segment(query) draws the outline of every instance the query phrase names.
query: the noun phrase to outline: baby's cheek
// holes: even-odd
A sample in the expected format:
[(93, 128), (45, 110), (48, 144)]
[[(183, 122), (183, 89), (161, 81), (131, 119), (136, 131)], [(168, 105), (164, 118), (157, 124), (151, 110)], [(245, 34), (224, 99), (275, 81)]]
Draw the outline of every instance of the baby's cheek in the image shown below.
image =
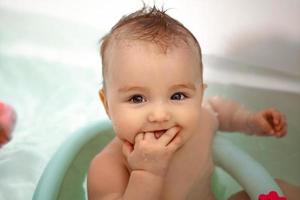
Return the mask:
[(189, 109), (185, 111), (180, 113), (179, 114), (178, 122), (182, 129), (186, 131), (184, 132), (190, 132), (188, 133), (194, 132), (198, 129), (201, 122), (200, 121), (200, 116), (199, 112), (194, 110), (195, 109)]
[(185, 111), (183, 115), (185, 115), (184, 118), (185, 124), (188, 124), (189, 126), (193, 126), (197, 124), (199, 125), (200, 121), (200, 111), (199, 111), (196, 109), (190, 109), (186, 111), (186, 113)]
[(137, 127), (133, 120), (131, 116), (126, 116), (128, 117), (123, 116), (121, 117), (119, 116), (118, 118), (114, 118), (110, 119), (112, 120), (113, 129), (117, 137), (118, 137), (122, 140), (125, 140), (133, 144), (134, 142), (135, 135), (137, 134)]

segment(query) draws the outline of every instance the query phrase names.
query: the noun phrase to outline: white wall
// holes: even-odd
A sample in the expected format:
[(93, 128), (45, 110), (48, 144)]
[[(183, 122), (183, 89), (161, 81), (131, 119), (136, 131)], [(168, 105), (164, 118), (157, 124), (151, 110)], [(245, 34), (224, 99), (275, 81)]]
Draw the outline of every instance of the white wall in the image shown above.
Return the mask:
[(186, 3), (179, 15), (191, 28), (195, 32), (202, 44), (203, 49), (206, 53), (220, 55), (225, 57), (232, 58), (250, 64), (272, 68), (288, 72), (294, 74), (300, 75), (300, 1), (292, 0), (281, 1), (273, 0), (230, 0), (224, 1), (212, 0), (210, 1), (190, 1)]

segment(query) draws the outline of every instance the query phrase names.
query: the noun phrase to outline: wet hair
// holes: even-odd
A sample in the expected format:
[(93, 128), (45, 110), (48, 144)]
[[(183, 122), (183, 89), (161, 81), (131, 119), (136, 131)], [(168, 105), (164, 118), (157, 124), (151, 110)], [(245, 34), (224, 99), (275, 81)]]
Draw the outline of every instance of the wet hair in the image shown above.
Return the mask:
[(106, 62), (106, 51), (111, 44), (113, 40), (125, 40), (144, 41), (152, 43), (156, 45), (161, 49), (163, 53), (166, 53), (168, 48), (173, 47), (178, 47), (184, 43), (190, 46), (195, 46), (199, 54), (199, 64), (201, 76), (202, 76), (202, 58), (200, 45), (195, 37), (183, 24), (166, 14), (167, 10), (161, 9), (157, 9), (156, 6), (148, 7), (144, 4), (143, 8), (131, 14), (122, 17), (112, 28), (109, 33), (100, 39), (100, 52), (102, 61), (102, 65), (103, 87), (105, 87), (105, 80), (104, 75), (107, 69)]

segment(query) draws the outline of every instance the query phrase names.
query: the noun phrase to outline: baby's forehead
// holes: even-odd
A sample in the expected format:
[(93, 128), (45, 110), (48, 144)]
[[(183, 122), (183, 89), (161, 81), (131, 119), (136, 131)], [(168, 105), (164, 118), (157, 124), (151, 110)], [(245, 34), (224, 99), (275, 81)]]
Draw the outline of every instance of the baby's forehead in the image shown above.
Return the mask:
[[(119, 73), (122, 66), (129, 66), (134, 63), (135, 66), (141, 64), (141, 62), (145, 62), (147, 66), (147, 64), (155, 62), (160, 63), (161, 59), (165, 61), (168, 60), (174, 63), (184, 63), (181, 65), (188, 66), (198, 67), (202, 75), (202, 64), (200, 54), (197, 49), (196, 45), (192, 46), (188, 44), (183, 41), (178, 42), (176, 45), (170, 45), (167, 49), (163, 49), (155, 43), (147, 41), (139, 40), (121, 39), (115, 39), (117, 40), (111, 41), (110, 45), (107, 49), (106, 54), (105, 64), (103, 70), (103, 74), (104, 84), (106, 79), (110, 76), (110, 72)], [(168, 63), (172, 65), (172, 63)]]
[(181, 50), (182, 54), (184, 52), (189, 52), (193, 54), (201, 59), (199, 56), (200, 56), (199, 52), (196, 46), (196, 45), (191, 44), (187, 43), (184, 41), (179, 40), (175, 43), (169, 44), (162, 44), (154, 42), (149, 41), (137, 40), (126, 39), (118, 40), (119, 39), (112, 41), (112, 42), (109, 48), (110, 53), (107, 54), (108, 56), (117, 51), (117, 52), (121, 53), (123, 52), (127, 53), (129, 51), (127, 50), (136, 51), (149, 51), (149, 53), (161, 54), (166, 55), (172, 51)]
[(195, 55), (197, 51), (184, 43), (180, 46), (174, 46), (170, 47), (165, 51), (155, 44), (149, 42), (141, 41), (126, 41), (118, 41), (113, 45), (108, 59), (106, 72), (121, 73), (125, 72), (122, 70), (127, 70), (126, 73), (129, 73), (128, 69), (131, 69), (135, 71), (139, 71), (141, 73), (153, 68), (158, 70), (158, 69), (167, 67), (166, 69), (176, 68), (175, 66), (180, 67), (176, 69), (189, 67), (201, 69), (201, 65), (199, 61), (199, 56)]

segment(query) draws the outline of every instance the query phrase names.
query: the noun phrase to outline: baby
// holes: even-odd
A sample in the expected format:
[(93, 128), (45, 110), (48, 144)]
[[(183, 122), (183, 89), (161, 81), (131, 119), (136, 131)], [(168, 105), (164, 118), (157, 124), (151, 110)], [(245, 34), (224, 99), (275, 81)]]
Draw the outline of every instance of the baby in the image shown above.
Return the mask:
[(226, 100), (220, 97), (214, 97), (203, 100), (203, 96), (206, 86), (203, 82), (202, 73), (202, 61), (200, 47), (196, 39), (190, 31), (177, 21), (157, 8), (144, 8), (121, 19), (103, 39), (101, 49), (103, 72), (103, 87), (99, 93), (107, 114), (111, 121), (116, 137), (95, 157), (90, 166), (88, 177), (88, 195), (91, 200), (97, 199), (106, 200), (120, 199), (133, 200), (181, 200), (186, 199), (197, 200), (201, 199), (206, 200), (215, 199), (211, 189), (211, 178), (214, 168), (212, 156), (212, 142), (216, 131), (237, 131), (250, 134), (280, 137), (284, 136), (288, 130), (284, 116), (279, 112), (271, 108), (256, 112), (251, 112), (241, 106), (237, 102)]

